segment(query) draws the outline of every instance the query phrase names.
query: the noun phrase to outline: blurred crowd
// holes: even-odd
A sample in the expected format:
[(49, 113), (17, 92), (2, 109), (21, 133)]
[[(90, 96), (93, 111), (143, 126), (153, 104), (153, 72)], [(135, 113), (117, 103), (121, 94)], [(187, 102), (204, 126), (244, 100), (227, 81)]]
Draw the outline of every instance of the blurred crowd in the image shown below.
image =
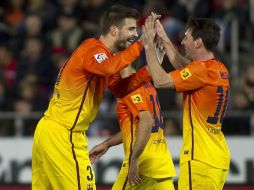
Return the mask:
[[(222, 59), (231, 49), (231, 20), (237, 19), (239, 26), (239, 51), (252, 55), (254, 40), (254, 14), (250, 14), (254, 11), (254, 0), (248, 0), (127, 0), (123, 1), (111, 0), (1, 0), (0, 5), (0, 113), (8, 111), (26, 114), (45, 111), (52, 93), (55, 80), (59, 69), (77, 46), (86, 38), (99, 36), (99, 15), (109, 6), (116, 3), (124, 4), (138, 9), (141, 14), (140, 26), (152, 10), (162, 15), (161, 19), (167, 33), (177, 48), (181, 51), (181, 40), (183, 35), (185, 24), (189, 16), (205, 17), (214, 18), (223, 30), (225, 48), (222, 50), (218, 49), (218, 56)], [(242, 60), (238, 61), (241, 69), (237, 85), (231, 88), (229, 111), (254, 111), (254, 64), (244, 64)], [(226, 134), (247, 135), (251, 134), (252, 119), (250, 114), (226, 117), (224, 130)], [(108, 136), (118, 131), (118, 123), (115, 117), (111, 119), (102, 117), (94, 122), (88, 132), (88, 136)], [(181, 95), (167, 89), (158, 91), (163, 111), (181, 111)], [(181, 115), (172, 113), (169, 117), (164, 117), (166, 135), (181, 135)], [(103, 115), (110, 113), (115, 114), (116, 99), (108, 91), (99, 112)], [(16, 122), (5, 119), (0, 119), (0, 136), (14, 135)], [(32, 135), (38, 119), (25, 121), (23, 135)], [(171, 70), (170, 65), (166, 59), (163, 64), (166, 69)], [(230, 70), (230, 61), (225, 63)], [(140, 62), (145, 61), (143, 56)]]

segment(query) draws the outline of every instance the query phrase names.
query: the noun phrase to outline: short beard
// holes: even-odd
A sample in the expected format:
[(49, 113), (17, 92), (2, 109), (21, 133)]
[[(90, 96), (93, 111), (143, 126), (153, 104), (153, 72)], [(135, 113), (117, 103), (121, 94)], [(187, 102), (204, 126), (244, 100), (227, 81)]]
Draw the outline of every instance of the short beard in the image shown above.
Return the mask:
[(127, 41), (128, 40), (117, 40), (119, 41), (115, 42), (115, 46), (117, 50), (118, 51), (122, 51), (126, 49), (127, 47), (125, 45)]

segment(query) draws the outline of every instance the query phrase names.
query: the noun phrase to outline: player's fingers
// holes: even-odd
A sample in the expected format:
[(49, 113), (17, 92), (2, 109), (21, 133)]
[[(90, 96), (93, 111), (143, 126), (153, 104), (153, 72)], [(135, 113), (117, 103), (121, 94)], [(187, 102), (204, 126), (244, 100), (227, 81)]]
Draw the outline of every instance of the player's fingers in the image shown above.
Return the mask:
[(154, 12), (151, 13), (152, 17), (156, 18), (155, 19), (155, 20), (161, 18), (161, 15)]
[(134, 185), (134, 183), (135, 185), (134, 180), (131, 174), (129, 172), (128, 177), (128, 182), (130, 185)]
[(96, 156), (90, 156), (90, 160), (91, 164), (94, 164), (96, 161)]
[(163, 27), (163, 26), (159, 20), (156, 20), (155, 23), (155, 28), (159, 30), (164, 30)]
[(151, 19), (151, 18), (152, 17), (148, 16), (145, 21), (145, 23), (144, 27), (147, 29), (150, 23)]
[(155, 22), (154, 17), (151, 17), (149, 20), (148, 18), (147, 25), (149, 29), (150, 30), (154, 29), (154, 24)]
[(136, 181), (135, 177), (130, 177), (130, 179), (128, 180), (130, 184), (130, 185), (134, 185), (138, 184), (137, 179)]
[(153, 35), (154, 31), (154, 21), (150, 18), (148, 18), (145, 23), (145, 28), (146, 32), (150, 34), (150, 37), (152, 35), (153, 37), (154, 33)]
[(135, 176), (135, 180), (137, 184), (141, 183), (142, 180), (138, 174)]
[(151, 15), (154, 23), (155, 25), (155, 21), (157, 20), (162, 16), (160, 15), (155, 14), (157, 13), (152, 12)]

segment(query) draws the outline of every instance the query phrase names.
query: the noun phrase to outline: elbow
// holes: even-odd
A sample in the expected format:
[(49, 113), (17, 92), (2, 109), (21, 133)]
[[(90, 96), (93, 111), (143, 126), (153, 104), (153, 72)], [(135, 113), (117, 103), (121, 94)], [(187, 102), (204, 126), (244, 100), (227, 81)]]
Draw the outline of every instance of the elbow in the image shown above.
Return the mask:
[(155, 88), (174, 88), (174, 86), (172, 78), (170, 75), (163, 75), (158, 78), (153, 78), (153, 80)]
[(104, 76), (108, 77), (113, 75), (119, 72), (120, 71), (120, 67), (119, 69), (111, 69), (113, 68), (107, 65), (101, 65), (101, 67), (96, 69), (98, 70), (98, 75)]
[(159, 82), (155, 82), (154, 80), (154, 84), (155, 88), (164, 88), (164, 84), (163, 84)]
[(117, 71), (114, 71), (110, 69), (106, 69), (102, 71), (104, 72), (103, 75), (107, 77), (108, 77), (113, 75), (117, 73)]
[(172, 88), (173, 86), (172, 82), (171, 84), (170, 81), (164, 80), (165, 81), (162, 80), (160, 81), (153, 81), (154, 83), (155, 88)]
[(150, 113), (149, 117), (145, 118), (147, 119), (145, 120), (148, 131), (151, 132), (153, 124), (154, 124), (154, 120), (151, 114)]
[(150, 134), (152, 127), (154, 123), (154, 120), (152, 114), (148, 111), (142, 111), (140, 114), (139, 119), (140, 117), (140, 124), (141, 126), (145, 126), (145, 128), (144, 128), (147, 134)]

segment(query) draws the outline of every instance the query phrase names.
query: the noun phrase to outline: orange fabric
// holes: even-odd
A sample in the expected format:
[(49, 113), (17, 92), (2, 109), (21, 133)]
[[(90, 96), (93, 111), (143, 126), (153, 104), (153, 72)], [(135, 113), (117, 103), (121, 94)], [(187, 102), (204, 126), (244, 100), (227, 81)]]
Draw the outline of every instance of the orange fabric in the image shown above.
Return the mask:
[(182, 163), (191, 160), (198, 160), (218, 168), (227, 169), (229, 168), (230, 156), (227, 144), (224, 136), (221, 130), (223, 119), (225, 115), (228, 100), (229, 82), (227, 68), (220, 62), (214, 59), (203, 62), (192, 62), (184, 68), (169, 73), (173, 79), (176, 90), (184, 93), (183, 102), (183, 149), (182, 147), (180, 162)]
[[(122, 99), (118, 99), (118, 111), (117, 109), (118, 114), (118, 118), (120, 123), (120, 127), (124, 127), (121, 124), (124, 119), (130, 119), (130, 114), (132, 114), (134, 119), (138, 121), (138, 115), (140, 111), (151, 111), (149, 112), (153, 113), (153, 108), (151, 104), (150, 103), (150, 97), (147, 97), (146, 93), (146, 88), (143, 86), (141, 87), (135, 91), (134, 91), (123, 98)], [(140, 97), (140, 102), (134, 103), (133, 100), (132, 96), (135, 97), (135, 96)], [(156, 97), (157, 95), (157, 93), (152, 91), (150, 94)], [(158, 106), (156, 106), (157, 113), (160, 113), (159, 110)], [(151, 83), (147, 83), (149, 84), (145, 84), (148, 86), (152, 85)]]
[(142, 49), (141, 44), (137, 42), (130, 46), (130, 47), (114, 56), (104, 44), (98, 39), (93, 38), (84, 41), (72, 54), (60, 71), (55, 86), (54, 93), (49, 105), (48, 109), (45, 113), (45, 115), (70, 129), (79, 131), (83, 131), (87, 129), (90, 123), (94, 120), (103, 97), (105, 89), (108, 87), (113, 91), (115, 95), (119, 94), (123, 96), (141, 86), (150, 79), (148, 72), (144, 69), (132, 76), (122, 81), (117, 73), (127, 65), (133, 62), (140, 54)]
[[(117, 108), (117, 113), (121, 131), (123, 142), (125, 154), (125, 159), (124, 163), (128, 163), (130, 155), (133, 149), (136, 139), (136, 131), (138, 127), (139, 123), (139, 119), (138, 114), (142, 111), (149, 111), (152, 115), (154, 119), (154, 123), (150, 137), (148, 141), (144, 150), (138, 159), (139, 167), (139, 174), (155, 178), (162, 178), (175, 176), (175, 172), (174, 167), (170, 153), (164, 136), (163, 127), (163, 119), (161, 115), (160, 106), (158, 99), (157, 93), (152, 83), (148, 82), (143, 86), (121, 99), (118, 99)], [(140, 127), (146, 127), (145, 125)]]

